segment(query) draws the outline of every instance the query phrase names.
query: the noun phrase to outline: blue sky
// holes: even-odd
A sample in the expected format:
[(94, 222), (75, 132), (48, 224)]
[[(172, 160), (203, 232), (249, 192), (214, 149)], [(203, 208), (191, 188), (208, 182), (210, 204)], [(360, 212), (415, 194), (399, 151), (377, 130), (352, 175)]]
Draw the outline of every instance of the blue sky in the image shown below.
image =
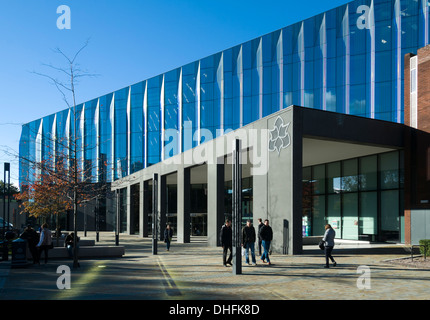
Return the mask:
[[(45, 64), (65, 67), (65, 60), (52, 49), (59, 48), (68, 55), (72, 55), (90, 38), (89, 45), (82, 53), (78, 61), (81, 67), (99, 76), (81, 80), (76, 90), (78, 103), (84, 102), (146, 79), (289, 25), (348, 2), (347, 0), (263, 1), (245, 0), (197, 0), (193, 1), (173, 0), (75, 0), (71, 1), (39, 0), (0, 0), (0, 179), (3, 179), (3, 162), (10, 162), (12, 167), (11, 179), (17, 186), (18, 176), (18, 159), (7, 153), (18, 154), (22, 124), (67, 108), (59, 92), (48, 80), (32, 73), (37, 72), (55, 75)], [(71, 11), (71, 30), (57, 29), (57, 7), (61, 5), (68, 5)]]

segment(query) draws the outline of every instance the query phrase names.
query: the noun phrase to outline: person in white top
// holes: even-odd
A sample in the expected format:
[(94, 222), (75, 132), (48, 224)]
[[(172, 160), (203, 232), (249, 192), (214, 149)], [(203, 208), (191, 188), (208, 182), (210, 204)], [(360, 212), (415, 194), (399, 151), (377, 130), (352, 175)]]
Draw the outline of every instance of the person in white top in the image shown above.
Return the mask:
[(43, 250), (45, 253), (45, 264), (47, 263), (48, 259), (48, 250), (52, 248), (52, 234), (47, 223), (42, 224), (42, 232), (41, 230), (40, 240), (36, 247), (38, 248), (38, 261), (37, 261), (40, 265), (40, 257)]

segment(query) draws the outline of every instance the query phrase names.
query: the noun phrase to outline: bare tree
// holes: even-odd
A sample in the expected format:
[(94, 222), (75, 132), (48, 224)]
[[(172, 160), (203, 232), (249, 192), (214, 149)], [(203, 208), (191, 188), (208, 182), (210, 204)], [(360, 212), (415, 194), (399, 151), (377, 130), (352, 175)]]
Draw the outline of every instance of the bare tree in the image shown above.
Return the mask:
[[(84, 77), (93, 77), (97, 74), (92, 74), (80, 68), (77, 59), (89, 43), (88, 39), (81, 48), (71, 57), (65, 54), (59, 47), (53, 51), (63, 57), (66, 62), (66, 67), (58, 67), (51, 64), (43, 64), (61, 77), (52, 76), (52, 75), (33, 71), (34, 74), (47, 78), (56, 88), (62, 96), (63, 100), (69, 108), (69, 114), (73, 114), (73, 133), (71, 141), (60, 141), (55, 137), (47, 137), (48, 140), (51, 139), (54, 145), (54, 154), (47, 158), (52, 160), (38, 162), (37, 159), (20, 159), (28, 162), (39, 172), (53, 176), (60, 181), (67, 183), (71, 192), (71, 198), (73, 211), (74, 245), (74, 253), (73, 268), (79, 267), (77, 249), (77, 224), (78, 206), (83, 203), (90, 201), (98, 197), (100, 193), (106, 192), (106, 184), (92, 184), (91, 175), (88, 168), (79, 168), (78, 157), (78, 144), (77, 123), (78, 119), (76, 99), (76, 87), (80, 79)], [(57, 164), (60, 157), (62, 161), (67, 160), (69, 170), (58, 170), (59, 166)], [(68, 154), (59, 156), (57, 153), (56, 146), (61, 146)], [(89, 192), (89, 186), (93, 186), (91, 192)], [(81, 137), (82, 141), (83, 146), (83, 137)]]

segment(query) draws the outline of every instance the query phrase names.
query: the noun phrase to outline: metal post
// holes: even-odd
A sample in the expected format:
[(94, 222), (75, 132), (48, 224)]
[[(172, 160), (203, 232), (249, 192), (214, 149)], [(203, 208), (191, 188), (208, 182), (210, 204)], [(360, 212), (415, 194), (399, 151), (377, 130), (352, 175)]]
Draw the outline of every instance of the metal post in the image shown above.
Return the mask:
[(232, 159), (233, 157), (232, 168), (232, 221), (233, 245), (232, 249), (233, 259), (233, 274), (235, 275), (242, 274), (241, 240), (242, 208), (242, 201), (241, 197), (242, 189), (242, 175), (241, 152), (241, 140), (237, 139), (233, 142)]
[(116, 220), (115, 237), (115, 245), (118, 246), (119, 246), (119, 220), (120, 222), (119, 215), (120, 211), (119, 210), (119, 191), (120, 190), (116, 189)]
[(8, 163), (4, 163), (4, 178), (3, 183), (4, 181), (3, 192), (3, 227), (2, 232), (3, 248), (3, 252), (2, 261), (8, 261), (8, 246), (5, 235), (6, 223), (6, 172), (8, 169)]
[(95, 216), (96, 222), (95, 220), (96, 234), (96, 242), (99, 242), (99, 198), (97, 195), (96, 199)]
[[(5, 163), (5, 172), (7, 169), (8, 175), (8, 192), (7, 209), (7, 222), (8, 222), (7, 226), (7, 230), (9, 231), (10, 225), (9, 226), (10, 220), (10, 163)], [(5, 181), (4, 183), (6, 183)]]
[(153, 207), (152, 224), (152, 253), (153, 255), (157, 255), (157, 248), (158, 242), (157, 244), (158, 228), (158, 174), (154, 172), (153, 181), (153, 185), (152, 198), (153, 204), (152, 209)]

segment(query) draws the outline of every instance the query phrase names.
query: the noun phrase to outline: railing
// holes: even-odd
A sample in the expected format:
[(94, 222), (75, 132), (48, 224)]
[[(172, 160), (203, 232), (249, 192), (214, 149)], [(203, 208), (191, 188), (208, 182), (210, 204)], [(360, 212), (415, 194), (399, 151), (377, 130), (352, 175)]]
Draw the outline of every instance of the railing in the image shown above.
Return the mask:
[(426, 260), (427, 245), (411, 245), (411, 260), (413, 260), (413, 248), (416, 247), (424, 247), (424, 260)]

